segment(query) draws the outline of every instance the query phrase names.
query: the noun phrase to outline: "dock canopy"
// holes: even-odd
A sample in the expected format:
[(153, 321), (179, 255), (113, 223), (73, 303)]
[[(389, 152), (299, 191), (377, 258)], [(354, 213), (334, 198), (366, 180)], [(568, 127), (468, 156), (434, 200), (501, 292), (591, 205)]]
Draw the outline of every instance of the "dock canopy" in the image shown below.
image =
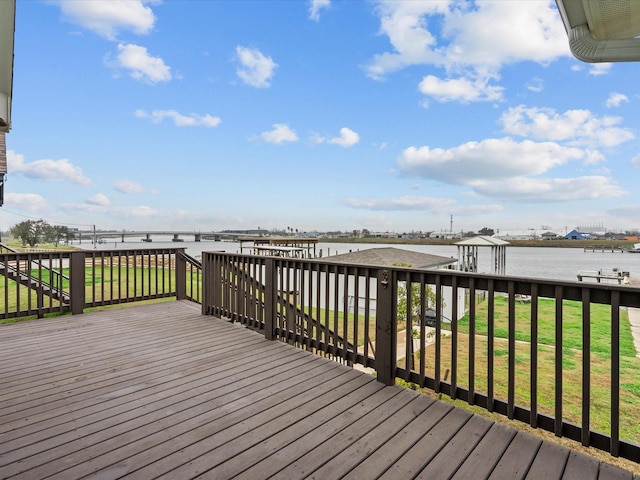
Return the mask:
[(15, 29), (15, 8), (16, 4), (15, 0), (2, 0), (0, 3), (0, 133), (5, 133), (9, 131), (11, 127), (11, 106), (13, 74), (14, 45)]
[(469, 272), (478, 272), (478, 247), (491, 247), (491, 252), (490, 265), (491, 273), (504, 275), (506, 267), (506, 247), (510, 242), (494, 237), (482, 235), (460, 241), (455, 243), (458, 250), (458, 266), (459, 270)]

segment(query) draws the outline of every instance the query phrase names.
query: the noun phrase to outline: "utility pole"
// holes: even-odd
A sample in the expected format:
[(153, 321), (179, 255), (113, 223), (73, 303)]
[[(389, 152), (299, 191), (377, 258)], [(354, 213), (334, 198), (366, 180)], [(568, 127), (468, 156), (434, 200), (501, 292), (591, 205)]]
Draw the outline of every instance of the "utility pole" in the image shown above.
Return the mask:
[(450, 232), (452, 236), (453, 234), (453, 216), (454, 215), (450, 214)]
[(93, 240), (94, 250), (96, 247), (97, 242), (96, 235), (96, 228), (94, 224), (93, 226)]

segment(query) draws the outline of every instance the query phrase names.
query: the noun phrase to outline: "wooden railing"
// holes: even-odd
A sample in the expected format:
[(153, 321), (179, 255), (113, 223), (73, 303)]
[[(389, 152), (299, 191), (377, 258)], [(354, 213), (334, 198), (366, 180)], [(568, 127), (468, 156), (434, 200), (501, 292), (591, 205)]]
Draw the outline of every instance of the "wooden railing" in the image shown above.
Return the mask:
[(183, 249), (137, 249), (133, 250), (115, 250), (33, 253), (14, 253), (0, 254), (0, 318), (12, 318), (28, 316), (42, 316), (49, 313), (82, 313), (85, 308), (169, 297), (200, 302), (201, 274), (199, 262), (185, 254)]
[(31, 315), (36, 315), (40, 317), (48, 313), (69, 311), (70, 307), (69, 288), (69, 277), (62, 273), (63, 266), (69, 263), (70, 257), (70, 252), (51, 252), (47, 253), (10, 253), (0, 254), (0, 318), (12, 318)]
[(177, 277), (178, 284), (176, 289), (180, 292), (179, 299), (187, 299), (200, 304), (202, 300), (202, 266), (200, 261), (181, 251), (177, 257), (177, 271), (181, 273)]
[(408, 268), (347, 265), (327, 262), (217, 253), (203, 253), (203, 313), (225, 317), (260, 331), (269, 339), (277, 339), (349, 364), (359, 364), (375, 369), (379, 381), (391, 385), (398, 379), (505, 416), (603, 450), (639, 462), (640, 458), (638, 414), (640, 402), (639, 364), (627, 316), (630, 309), (640, 308), (640, 289), (625, 286), (590, 284), (464, 273), (448, 270), (419, 270)]

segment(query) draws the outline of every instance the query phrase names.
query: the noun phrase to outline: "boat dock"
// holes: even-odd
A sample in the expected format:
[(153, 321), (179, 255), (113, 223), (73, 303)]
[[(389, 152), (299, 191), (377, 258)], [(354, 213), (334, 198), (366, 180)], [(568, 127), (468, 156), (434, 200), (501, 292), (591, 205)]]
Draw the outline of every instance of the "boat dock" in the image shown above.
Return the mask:
[(611, 253), (624, 253), (625, 251), (629, 251), (621, 247), (616, 247), (600, 245), (598, 246), (584, 246), (584, 252), (593, 252), (606, 253), (604, 252)]
[(578, 281), (582, 281), (585, 279), (595, 279), (597, 283), (617, 282), (620, 285), (630, 285), (630, 273), (616, 268), (615, 268), (610, 271), (606, 271), (602, 269), (595, 271), (580, 271), (577, 275)]

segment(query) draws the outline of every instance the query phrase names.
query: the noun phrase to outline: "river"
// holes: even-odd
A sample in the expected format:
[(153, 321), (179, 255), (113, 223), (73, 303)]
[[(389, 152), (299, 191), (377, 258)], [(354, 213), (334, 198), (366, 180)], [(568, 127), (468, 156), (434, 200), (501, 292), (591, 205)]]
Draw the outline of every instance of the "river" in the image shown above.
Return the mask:
[[(530, 247), (517, 247), (513, 246), (506, 249), (506, 274), (511, 276), (576, 281), (578, 271), (598, 271), (611, 272), (615, 269), (630, 273), (631, 279), (640, 280), (640, 254), (634, 254), (615, 252), (585, 252), (582, 248)], [(152, 243), (143, 243), (138, 239), (129, 239), (125, 242), (109, 242), (97, 245), (95, 249), (181, 248), (185, 248), (188, 254), (195, 257), (201, 255), (202, 251), (224, 251), (239, 254), (240, 244), (236, 242), (216, 242), (210, 241), (194, 242), (190, 241), (172, 242), (170, 237), (155, 237)], [(373, 244), (321, 243), (316, 246), (317, 253), (322, 252), (322, 257), (372, 248), (393, 247), (441, 256), (458, 258), (456, 245)], [(490, 273), (490, 247), (480, 247), (478, 257), (478, 270), (482, 273)], [(94, 249), (92, 244), (84, 242), (78, 247), (89, 249)]]

